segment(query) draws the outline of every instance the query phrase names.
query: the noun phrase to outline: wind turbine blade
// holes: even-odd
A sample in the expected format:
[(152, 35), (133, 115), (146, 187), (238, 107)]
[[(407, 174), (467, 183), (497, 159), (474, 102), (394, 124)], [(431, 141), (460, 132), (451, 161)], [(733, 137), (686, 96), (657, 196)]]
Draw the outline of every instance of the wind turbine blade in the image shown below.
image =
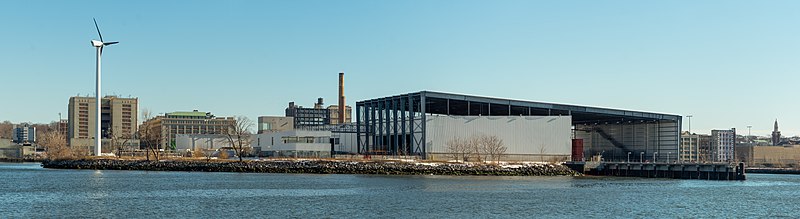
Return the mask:
[(103, 50), (104, 47), (100, 47), (100, 56), (102, 56)]
[(111, 45), (119, 43), (120, 42), (113, 41), (115, 42), (107, 42), (107, 43), (105, 42), (102, 44), (107, 45)]
[(97, 23), (95, 18), (93, 18), (94, 23), (96, 27), (97, 31), (101, 41), (102, 43), (103, 39), (102, 36), (100, 32), (99, 27)]

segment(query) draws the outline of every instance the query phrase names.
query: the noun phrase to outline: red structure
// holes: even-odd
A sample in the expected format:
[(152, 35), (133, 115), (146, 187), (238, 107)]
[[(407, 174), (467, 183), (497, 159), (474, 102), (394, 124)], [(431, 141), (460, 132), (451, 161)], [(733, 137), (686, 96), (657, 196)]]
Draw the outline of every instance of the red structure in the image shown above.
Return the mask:
[(584, 157), (584, 152), (583, 139), (572, 139), (572, 161), (583, 161)]

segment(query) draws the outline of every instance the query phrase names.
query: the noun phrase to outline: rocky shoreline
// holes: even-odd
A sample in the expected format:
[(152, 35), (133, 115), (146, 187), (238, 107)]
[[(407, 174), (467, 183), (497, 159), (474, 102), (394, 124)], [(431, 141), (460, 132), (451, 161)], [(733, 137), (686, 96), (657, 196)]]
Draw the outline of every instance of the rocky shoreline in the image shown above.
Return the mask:
[(93, 159), (84, 159), (80, 160), (46, 160), (42, 162), (42, 167), (56, 169), (79, 169), (112, 170), (170, 171), (224, 172), (280, 173), (333, 174), (367, 174), (390, 175), (474, 175), (497, 176), (576, 176), (580, 174), (563, 165), (551, 164), (530, 164), (499, 166), (495, 165), (460, 164), (442, 163), (422, 163), (395, 161), (353, 161), (307, 160), (292, 161), (287, 160), (247, 161), (243, 162), (233, 161), (153, 161), (131, 160)]

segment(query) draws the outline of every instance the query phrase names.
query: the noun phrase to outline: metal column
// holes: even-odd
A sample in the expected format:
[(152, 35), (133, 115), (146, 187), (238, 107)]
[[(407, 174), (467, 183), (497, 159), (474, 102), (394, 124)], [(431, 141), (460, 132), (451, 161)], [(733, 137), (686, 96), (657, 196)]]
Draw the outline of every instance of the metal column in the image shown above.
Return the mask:
[(427, 159), (426, 136), (426, 104), (427, 106), (426, 99), (426, 94), (423, 92), (421, 95), (420, 100), (421, 106), (420, 106), (422, 114), (421, 123), (422, 136), (421, 139), (421, 145), (422, 159)]

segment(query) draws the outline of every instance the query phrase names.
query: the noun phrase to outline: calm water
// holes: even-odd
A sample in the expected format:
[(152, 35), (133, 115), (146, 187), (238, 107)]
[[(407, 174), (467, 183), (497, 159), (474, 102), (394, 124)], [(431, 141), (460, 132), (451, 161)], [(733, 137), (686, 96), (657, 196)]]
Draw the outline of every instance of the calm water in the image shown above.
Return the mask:
[(767, 217), (800, 217), (800, 175), (768, 175), (748, 174), (749, 179), (744, 182), (592, 177), (480, 177), (412, 176), (326, 175), (284, 174), (169, 172), (71, 170), (45, 170), (35, 163), (25, 164), (0, 163), (0, 218), (104, 217), (123, 218), (167, 217), (174, 218), (260, 217), (341, 218), (473, 218), (477, 217), (514, 218), (622, 217), (626, 218)]

